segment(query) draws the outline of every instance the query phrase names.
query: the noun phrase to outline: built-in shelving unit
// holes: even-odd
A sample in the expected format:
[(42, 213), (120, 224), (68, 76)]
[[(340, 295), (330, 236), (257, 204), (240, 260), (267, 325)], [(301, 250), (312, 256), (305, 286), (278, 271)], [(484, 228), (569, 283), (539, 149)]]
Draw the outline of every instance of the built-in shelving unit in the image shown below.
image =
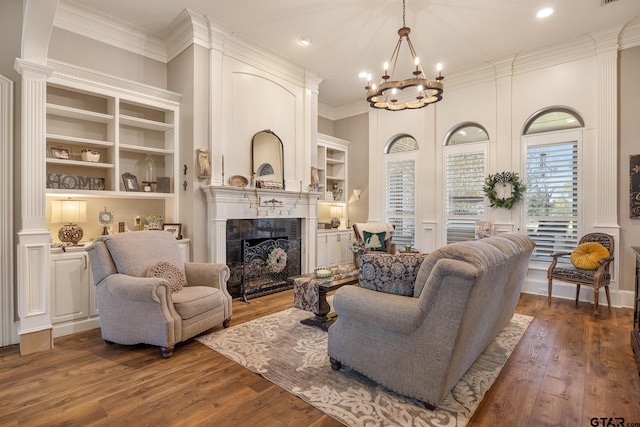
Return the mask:
[(320, 202), (346, 202), (348, 199), (347, 191), (348, 163), (348, 146), (350, 142), (322, 134), (318, 134), (317, 145), (317, 166), (319, 178), (319, 190), (321, 194)]
[[(46, 196), (73, 196), (115, 198), (160, 199), (165, 201), (165, 216), (175, 218), (177, 210), (176, 190), (178, 139), (179, 94), (96, 73), (64, 64), (60, 73), (54, 72), (47, 85), (46, 124)], [(147, 181), (145, 165), (150, 157), (154, 162), (154, 178), (164, 177), (163, 185), (151, 184), (151, 192), (144, 192), (144, 182)], [(136, 176), (139, 191), (133, 191), (125, 186), (122, 176), (125, 172)], [(84, 160), (82, 156), (83, 150), (91, 150), (100, 156), (96, 162)]]

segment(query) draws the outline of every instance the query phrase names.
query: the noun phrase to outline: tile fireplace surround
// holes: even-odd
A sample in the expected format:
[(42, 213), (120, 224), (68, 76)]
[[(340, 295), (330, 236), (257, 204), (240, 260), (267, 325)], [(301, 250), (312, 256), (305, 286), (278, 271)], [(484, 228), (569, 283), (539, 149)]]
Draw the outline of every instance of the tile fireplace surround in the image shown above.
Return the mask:
[(293, 218), (300, 219), (301, 261), (301, 270), (303, 274), (314, 270), (316, 259), (317, 209), (318, 193), (246, 188), (211, 185), (202, 187), (207, 197), (207, 224), (209, 261), (215, 263), (227, 263), (226, 254), (227, 220), (236, 219), (266, 219)]

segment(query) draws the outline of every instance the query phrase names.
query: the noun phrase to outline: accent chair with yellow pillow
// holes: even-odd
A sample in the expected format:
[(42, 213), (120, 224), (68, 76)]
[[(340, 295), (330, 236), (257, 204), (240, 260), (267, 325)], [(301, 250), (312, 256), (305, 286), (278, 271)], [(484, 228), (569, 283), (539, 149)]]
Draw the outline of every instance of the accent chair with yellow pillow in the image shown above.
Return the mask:
[[(589, 233), (581, 238), (578, 246), (571, 252), (563, 252), (552, 254), (553, 260), (547, 271), (548, 283), (548, 304), (551, 305), (552, 289), (552, 281), (555, 279), (574, 284), (577, 286), (575, 303), (577, 308), (581, 285), (591, 286), (594, 291), (594, 315), (598, 316), (599, 294), (599, 288), (604, 287), (609, 310), (611, 312), (611, 307), (609, 285), (612, 278), (608, 268), (613, 260), (614, 244), (613, 236), (603, 233)], [(568, 256), (572, 265), (557, 265), (560, 257)]]

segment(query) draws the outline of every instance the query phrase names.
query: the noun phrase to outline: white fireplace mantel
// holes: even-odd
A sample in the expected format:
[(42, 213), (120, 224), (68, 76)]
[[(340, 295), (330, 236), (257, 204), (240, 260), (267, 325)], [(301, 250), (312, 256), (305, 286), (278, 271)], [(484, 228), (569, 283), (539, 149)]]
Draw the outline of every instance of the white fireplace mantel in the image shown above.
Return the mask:
[(202, 187), (207, 197), (207, 222), (209, 261), (215, 263), (226, 263), (226, 220), (231, 219), (297, 218), (301, 218), (301, 268), (303, 274), (314, 270), (316, 261), (317, 209), (318, 193), (302, 192), (210, 185)]

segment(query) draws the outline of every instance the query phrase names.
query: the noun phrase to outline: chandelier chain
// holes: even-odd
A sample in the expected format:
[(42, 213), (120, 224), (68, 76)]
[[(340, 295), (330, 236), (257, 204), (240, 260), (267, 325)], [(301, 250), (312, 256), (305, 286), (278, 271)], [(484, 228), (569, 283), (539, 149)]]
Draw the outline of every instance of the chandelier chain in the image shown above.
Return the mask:
[(403, 0), (403, 27), (406, 27), (405, 16), (406, 18), (406, 9), (405, 0)]

